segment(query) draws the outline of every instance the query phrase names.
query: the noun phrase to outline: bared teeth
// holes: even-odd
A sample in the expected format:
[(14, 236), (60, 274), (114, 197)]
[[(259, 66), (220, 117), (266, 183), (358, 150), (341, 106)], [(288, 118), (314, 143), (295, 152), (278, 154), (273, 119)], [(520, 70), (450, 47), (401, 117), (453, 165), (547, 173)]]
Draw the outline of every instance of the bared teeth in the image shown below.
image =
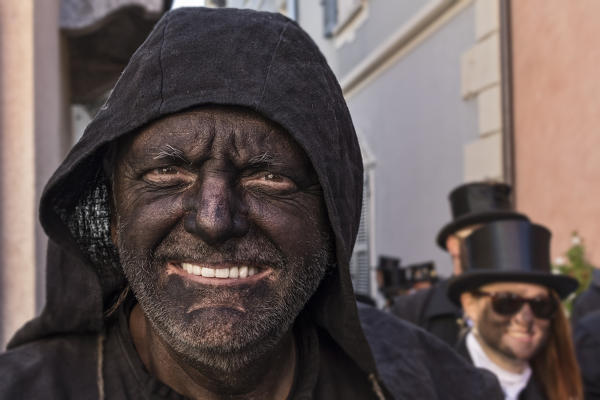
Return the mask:
[(211, 278), (217, 278), (224, 279), (231, 278), (235, 279), (242, 278), (246, 278), (254, 275), (258, 272), (258, 268), (245, 266), (226, 268), (212, 268), (189, 263), (181, 263), (181, 268), (188, 273), (193, 275)]
[(215, 269), (215, 277), (220, 278), (228, 278), (229, 276), (229, 268), (221, 268), (219, 269)]

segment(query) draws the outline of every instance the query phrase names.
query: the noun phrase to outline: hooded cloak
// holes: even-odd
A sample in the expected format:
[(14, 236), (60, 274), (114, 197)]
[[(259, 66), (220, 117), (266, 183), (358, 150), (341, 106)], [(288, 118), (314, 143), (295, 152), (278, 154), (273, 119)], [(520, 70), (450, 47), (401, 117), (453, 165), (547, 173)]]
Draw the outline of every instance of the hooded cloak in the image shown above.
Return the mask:
[[(126, 284), (110, 235), (110, 213), (104, 164), (110, 144), (160, 118), (194, 107), (209, 105), (239, 106), (252, 110), (282, 126), (308, 155), (320, 182), (335, 243), (336, 267), (323, 281), (304, 310), (331, 348), (338, 349), (335, 357), (360, 372), (371, 386), (373, 398), (413, 398), (420, 390), (424, 398), (452, 398), (445, 395), (458, 382), (472, 398), (494, 398), (496, 384), (451, 354), (450, 350), (423, 332), (395, 320), (372, 308), (357, 310), (349, 272), (349, 262), (360, 219), (363, 171), (359, 145), (340, 87), (316, 45), (296, 23), (279, 14), (230, 9), (183, 8), (171, 11), (160, 20), (142, 46), (135, 52), (108, 99), (46, 186), (40, 205), (40, 219), (49, 239), (47, 266), (47, 304), (41, 315), (24, 326), (9, 343), (9, 352), (0, 359), (0, 373), (11, 371), (9, 377), (0, 378), (1, 385), (40, 371), (51, 389), (38, 382), (39, 390), (57, 390), (56, 375), (76, 372), (82, 376), (60, 392), (66, 397), (97, 398), (103, 394), (103, 336), (107, 328), (106, 314), (117, 302)], [(434, 382), (445, 377), (444, 368), (434, 371), (436, 362), (460, 375), (443, 384)], [(47, 369), (53, 355), (68, 361), (52, 375)], [(70, 357), (79, 357), (80, 361), (72, 362)], [(354, 383), (350, 380), (345, 384), (351, 388)]]

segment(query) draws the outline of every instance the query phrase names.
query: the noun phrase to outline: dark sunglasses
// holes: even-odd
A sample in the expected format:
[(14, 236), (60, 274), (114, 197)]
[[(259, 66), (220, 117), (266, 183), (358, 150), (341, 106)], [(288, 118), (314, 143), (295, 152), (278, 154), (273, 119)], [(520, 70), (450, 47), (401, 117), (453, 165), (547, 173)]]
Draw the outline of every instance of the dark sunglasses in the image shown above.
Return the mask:
[(480, 291), (476, 291), (472, 293), (476, 296), (483, 296), (490, 297), (492, 308), (497, 314), (505, 316), (511, 316), (519, 312), (525, 303), (529, 304), (531, 310), (535, 317), (541, 319), (551, 319), (554, 315), (557, 309), (557, 302), (551, 297), (546, 297), (526, 298), (509, 292), (489, 293)]

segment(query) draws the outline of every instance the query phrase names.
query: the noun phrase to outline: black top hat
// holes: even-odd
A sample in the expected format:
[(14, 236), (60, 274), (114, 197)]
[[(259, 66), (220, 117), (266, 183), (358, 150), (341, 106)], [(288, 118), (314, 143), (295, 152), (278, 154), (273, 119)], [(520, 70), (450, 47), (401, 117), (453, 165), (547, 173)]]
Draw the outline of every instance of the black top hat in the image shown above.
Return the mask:
[(491, 183), (478, 182), (460, 185), (449, 194), (449, 198), (453, 220), (444, 226), (437, 235), (436, 242), (442, 249), (446, 250), (446, 241), (448, 236), (457, 231), (468, 226), (478, 224), (507, 219), (528, 220), (526, 216), (514, 211), (509, 198), (511, 190), (509, 185), (501, 183)]
[(406, 279), (412, 283), (427, 281), (437, 281), (437, 272), (435, 268), (435, 264), (431, 261), (422, 263), (414, 264), (409, 265), (403, 268), (408, 272), (409, 277)]
[(405, 286), (406, 282), (406, 271), (400, 267), (401, 260), (398, 258), (387, 256), (379, 256), (379, 262), (377, 268), (378, 274), (380, 275), (382, 290), (393, 288), (393, 289)]
[(568, 276), (551, 273), (550, 256), (550, 231), (543, 226), (534, 224), (524, 220), (506, 220), (489, 223), (471, 233), (465, 240), (463, 250), (464, 273), (452, 279), (448, 287), (448, 296), (455, 303), (460, 305), (460, 295), (465, 292), (473, 290), (483, 285), (494, 282), (520, 282), (538, 284), (554, 289), (562, 299), (578, 288), (578, 281)]

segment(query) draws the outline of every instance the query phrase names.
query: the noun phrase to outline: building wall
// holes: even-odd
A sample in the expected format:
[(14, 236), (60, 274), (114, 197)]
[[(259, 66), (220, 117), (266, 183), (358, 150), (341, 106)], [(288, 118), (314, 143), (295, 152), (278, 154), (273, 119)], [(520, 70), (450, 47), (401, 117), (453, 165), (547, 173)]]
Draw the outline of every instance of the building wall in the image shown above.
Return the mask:
[(34, 62), (35, 120), (34, 124), (35, 134), (35, 191), (34, 198), (35, 206), (36, 276), (36, 311), (40, 312), (45, 303), (46, 265), (46, 257), (47, 237), (39, 223), (37, 209), (42, 192), (45, 185), (71, 146), (71, 137), (69, 103), (68, 71), (65, 51), (64, 38), (59, 32), (59, 6), (60, 0), (36, 0), (34, 10), (35, 27), (34, 32)]
[(298, 20), (319, 45), (340, 81), (356, 127), (366, 160), (373, 167), (369, 178), (374, 204), (371, 209), (371, 267), (375, 266), (379, 255), (400, 257), (404, 265), (433, 259), (439, 272), (446, 277), (451, 273), (451, 260), (434, 242), (438, 230), (451, 219), (447, 195), (452, 188), (466, 181), (486, 179), (504, 180), (502, 158), (502, 128), (499, 20), (499, 0), (439, 0), (400, 2), (361, 0), (361, 9), (331, 38), (324, 38), (323, 7), (312, 2), (299, 3)]
[(0, 2), (0, 263), (0, 346), (3, 346), (11, 333), (35, 313), (35, 288), (36, 282), (34, 229), (35, 225), (34, 119), (33, 112), (35, 106), (33, 80), (33, 30), (34, 22), (32, 2), (27, 1), (19, 2)]
[(321, 2), (307, 1), (297, 1), (297, 21), (302, 28), (308, 33), (317, 45), (327, 60), (331, 68), (339, 80), (340, 79), (339, 64), (334, 43), (325, 36), (323, 7)]
[(419, 13), (427, 2), (421, 1), (364, 1), (364, 8), (351, 29), (341, 33), (333, 42), (338, 51), (339, 75), (344, 76), (364, 60), (365, 56), (369, 54), (377, 45), (384, 43), (389, 38), (391, 33), (395, 31), (401, 26), (406, 24)]
[(597, 152), (600, 147), (600, 83), (598, 66), (600, 51), (596, 38), (600, 37), (600, 25), (597, 17), (600, 13), (600, 2), (593, 0), (570, 2), (559, 0), (511, 1), (512, 32), (516, 193), (517, 207), (529, 215), (535, 221), (546, 225), (553, 231), (552, 250), (554, 258), (570, 247), (570, 233), (575, 230), (584, 238), (591, 261), (600, 266), (600, 203), (599, 199), (600, 159)]
[(0, 2), (0, 348), (4, 348), (5, 344), (19, 327), (41, 310), (45, 301), (45, 269), (46, 237), (37, 219), (37, 209), (43, 186), (65, 153), (68, 135), (66, 113), (65, 82), (58, 25), (59, 0)]
[(451, 270), (449, 257), (435, 245), (434, 240), (439, 229), (451, 219), (447, 197), (450, 190), (463, 181), (464, 168), (463, 163), (464, 145), (478, 139), (477, 124), (477, 103), (473, 100), (462, 101), (461, 92), (461, 55), (475, 43), (474, 8), (472, 4), (461, 10), (399, 57), (391, 66), (347, 98), (352, 117), (358, 132), (366, 141), (375, 161), (374, 176), (375, 219), (374, 224), (375, 231), (374, 252), (378, 255), (390, 255), (400, 257), (403, 264), (434, 260), (439, 271), (444, 275), (449, 275)]

